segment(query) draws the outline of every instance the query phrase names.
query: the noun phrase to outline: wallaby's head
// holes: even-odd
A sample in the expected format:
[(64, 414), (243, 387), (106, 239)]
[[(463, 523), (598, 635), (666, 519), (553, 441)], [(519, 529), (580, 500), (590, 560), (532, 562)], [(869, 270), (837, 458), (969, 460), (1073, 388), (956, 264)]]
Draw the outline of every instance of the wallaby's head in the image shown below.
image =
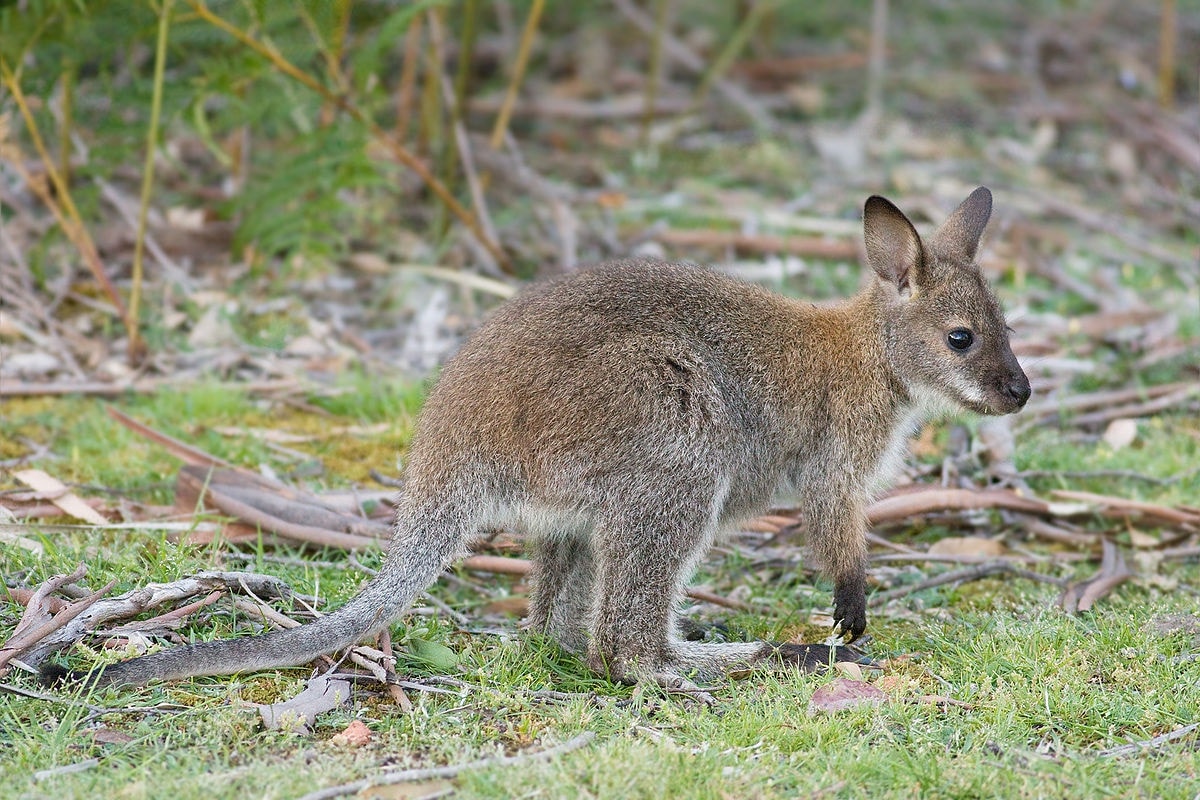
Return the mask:
[(991, 214), (992, 198), (988, 188), (977, 188), (928, 239), (923, 241), (908, 218), (891, 201), (872, 195), (865, 203), (864, 224), (867, 259), (882, 283), (875, 295), (880, 299), (890, 362), (898, 375), (914, 393), (935, 395), (978, 413), (997, 415), (1016, 412), (1024, 406), (1031, 393), (1030, 384), (1011, 349), (1004, 314), (975, 261), (978, 244)]

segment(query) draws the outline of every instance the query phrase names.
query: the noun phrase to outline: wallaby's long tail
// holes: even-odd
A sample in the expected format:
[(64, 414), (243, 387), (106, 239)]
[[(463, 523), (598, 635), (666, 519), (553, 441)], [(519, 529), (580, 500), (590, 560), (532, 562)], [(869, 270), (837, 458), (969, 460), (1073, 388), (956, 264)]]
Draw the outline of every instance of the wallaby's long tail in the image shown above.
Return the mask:
[[(67, 674), (67, 679), (82, 678), (95, 685), (144, 684), (151, 681), (210, 675), (223, 675), (304, 664), (324, 654), (354, 645), (369, 635), (382, 629), (405, 609), (419, 593), (433, 583), (450, 562), (461, 544), (457, 531), (433, 530), (423, 525), (424, 530), (406, 532), (394, 542), (389, 559), (379, 574), (342, 607), (314, 621), (295, 628), (249, 637), (192, 644), (114, 664), (87, 675)], [(42, 676), (50, 682), (64, 678), (62, 668), (46, 667)]]

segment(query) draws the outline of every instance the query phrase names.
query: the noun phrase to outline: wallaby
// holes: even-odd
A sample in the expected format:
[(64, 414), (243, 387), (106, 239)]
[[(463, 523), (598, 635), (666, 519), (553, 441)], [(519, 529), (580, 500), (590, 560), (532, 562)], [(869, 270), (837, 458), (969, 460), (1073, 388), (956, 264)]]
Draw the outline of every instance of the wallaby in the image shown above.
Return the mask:
[(524, 532), (532, 546), (533, 567), (529, 625), (585, 658), (590, 668), (619, 680), (654, 680), (669, 686), (784, 658), (810, 666), (829, 657), (828, 648), (789, 649), (769, 643), (691, 643), (678, 637), (676, 604), (691, 573), (715, 539), (765, 509), (776, 492), (799, 494), (807, 523), (809, 549), (834, 582), (834, 624), (851, 642), (866, 629), (866, 501), (893, 478), (917, 423), (944, 406), (997, 415), (1021, 410), (1031, 388), (1012, 351), (1002, 311), (974, 260), (993, 202), (988, 189), (976, 189), (925, 243), (897, 206), (877, 195), (865, 201), (865, 255), (874, 277), (855, 298), (825, 307), (792, 300), (698, 267), (644, 260), (610, 263), (534, 286), (497, 310), (446, 364), (421, 413), (407, 466), (389, 556), (381, 572), (342, 608), (304, 626), (246, 638), (193, 644), (117, 663), (92, 676), (100, 684), (128, 684), (298, 665), (361, 640), (391, 622), (482, 533), (502, 528)]

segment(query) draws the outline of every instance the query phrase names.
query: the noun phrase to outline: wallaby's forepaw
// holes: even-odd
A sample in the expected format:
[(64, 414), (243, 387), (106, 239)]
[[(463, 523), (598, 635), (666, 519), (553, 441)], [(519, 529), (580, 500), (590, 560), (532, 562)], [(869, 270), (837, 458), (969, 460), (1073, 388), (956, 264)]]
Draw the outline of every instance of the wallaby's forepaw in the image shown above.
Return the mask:
[(846, 584), (840, 584), (835, 588), (834, 603), (834, 631), (844, 636), (847, 644), (859, 638), (864, 632), (867, 626), (866, 615), (867, 606), (864, 587), (861, 582), (853, 582)]

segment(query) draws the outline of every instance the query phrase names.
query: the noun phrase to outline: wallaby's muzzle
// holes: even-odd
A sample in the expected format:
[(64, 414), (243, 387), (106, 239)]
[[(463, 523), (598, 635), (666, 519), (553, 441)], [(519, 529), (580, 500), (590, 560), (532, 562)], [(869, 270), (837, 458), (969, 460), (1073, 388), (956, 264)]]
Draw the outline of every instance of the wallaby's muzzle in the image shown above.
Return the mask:
[(1001, 415), (1015, 413), (1022, 409), (1030, 397), (1032, 392), (1028, 378), (1014, 356), (1010, 353), (1009, 357), (1011, 361), (1005, 374), (1000, 376), (992, 393), (996, 407), (993, 413)]

